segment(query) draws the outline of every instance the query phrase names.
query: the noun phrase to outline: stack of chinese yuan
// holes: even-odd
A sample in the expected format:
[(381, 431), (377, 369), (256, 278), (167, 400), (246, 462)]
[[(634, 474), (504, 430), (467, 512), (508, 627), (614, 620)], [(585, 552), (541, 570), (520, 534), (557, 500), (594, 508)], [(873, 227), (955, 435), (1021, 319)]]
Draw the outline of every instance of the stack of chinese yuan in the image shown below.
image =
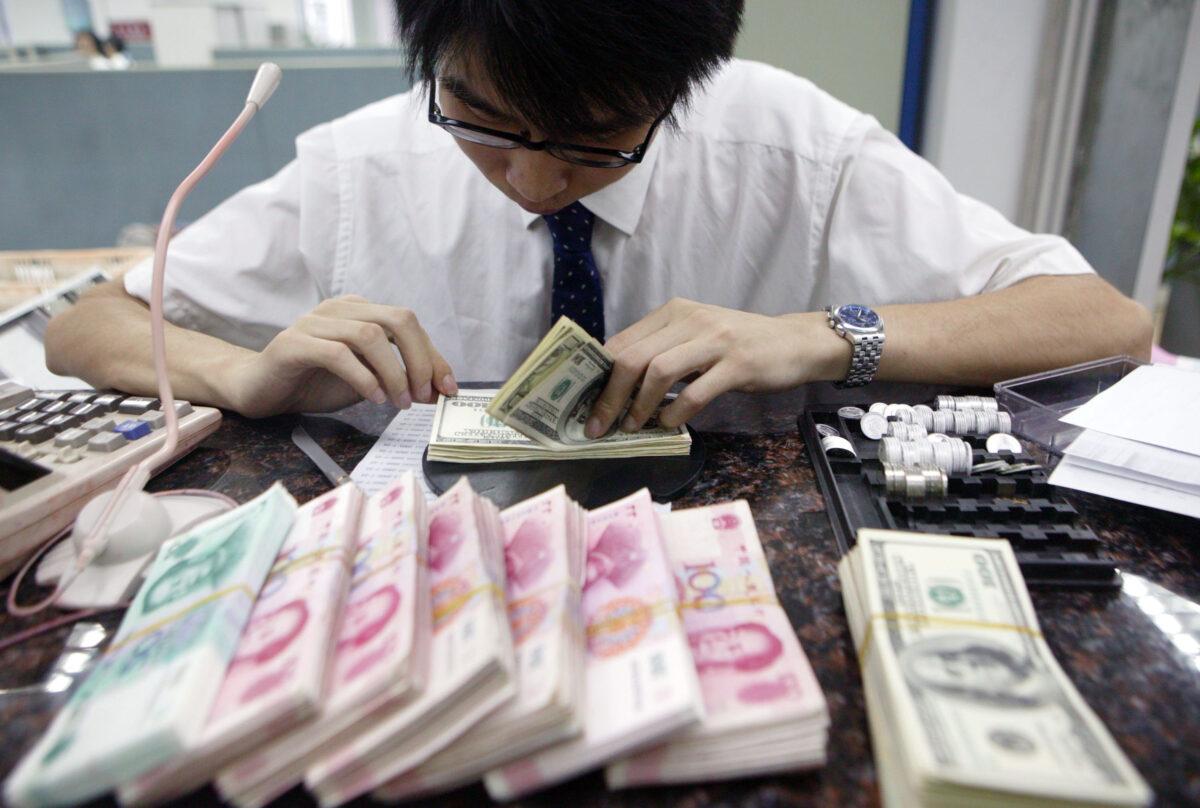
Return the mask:
[(217, 788), (227, 800), (240, 805), (262, 805), (301, 782), (307, 768), (322, 754), (330, 752), (394, 712), (424, 687), (429, 639), (428, 588), (424, 560), (427, 529), (424, 497), (412, 473), (407, 473), (368, 500), (363, 508), (349, 592), (338, 631), (325, 695), (315, 719), (258, 747), (221, 772)]
[(384, 785), (373, 794), (380, 800), (394, 800), (445, 790), (479, 779), (487, 770), (579, 734), (582, 730), (583, 677), (585, 654), (579, 608), (587, 513), (567, 496), (564, 486), (560, 486), (508, 509), (500, 515), (504, 528), (509, 623), (517, 656), (518, 690), (516, 698), (480, 722), (454, 743), (412, 771)]
[(582, 602), (587, 638), (586, 686), (583, 734), (490, 772), (484, 779), (489, 792), (496, 799), (512, 799), (582, 773), (697, 724), (703, 716), (702, 696), (677, 606), (676, 589), (649, 493), (645, 490), (588, 513), (586, 574)]
[(716, 780), (823, 766), (829, 718), (825, 700), (805, 655), (778, 600), (749, 507), (740, 501), (681, 511), (661, 517), (666, 547), (679, 587), (684, 625), (703, 693), (707, 717), (698, 725), (656, 748), (642, 751), (607, 767), (608, 787)]
[(325, 689), (327, 664), (349, 579), (348, 570), (358, 526), (362, 494), (354, 486), (343, 486), (306, 504), (297, 511), (293, 526), (257, 599), (198, 745), (164, 766), (122, 786), (117, 793), (123, 805), (136, 806), (162, 803), (183, 795), (209, 782), (220, 768), (290, 728), (309, 723), (319, 709)]
[(258, 498), (163, 544), (110, 646), (83, 684), (76, 690), (37, 744), (27, 753), (5, 783), (4, 800), (11, 806), (48, 806), (78, 803), (100, 796), (197, 746), (255, 599), (293, 522), (295, 502), (278, 484)]
[(380, 786), (426, 761), (516, 694), (515, 662), (505, 606), (504, 534), (497, 506), (475, 494), (464, 477), (430, 507), (428, 558), (433, 622), (427, 685), (424, 691), (406, 706), (360, 732), (342, 746), (319, 759), (305, 773), (305, 783), (324, 807), (340, 804)]

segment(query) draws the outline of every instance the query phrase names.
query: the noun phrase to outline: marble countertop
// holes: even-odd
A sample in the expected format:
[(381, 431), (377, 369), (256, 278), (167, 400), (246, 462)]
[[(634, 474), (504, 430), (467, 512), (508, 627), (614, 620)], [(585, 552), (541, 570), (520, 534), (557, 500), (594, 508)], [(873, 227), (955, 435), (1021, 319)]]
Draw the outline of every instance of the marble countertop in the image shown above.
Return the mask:
[[(819, 385), (780, 397), (724, 397), (693, 424), (704, 436), (709, 458), (700, 480), (675, 504), (678, 508), (744, 497), (752, 508), (780, 597), (824, 690), (831, 714), (827, 767), (811, 773), (716, 784), (607, 792), (598, 773), (589, 775), (513, 804), (536, 806), (874, 806), (879, 799), (856, 659), (842, 606), (833, 533), (795, 419), (803, 407), (861, 400), (864, 394)], [(1200, 602), (1200, 521), (1085, 495), (1068, 496), (1135, 585), (1119, 593), (1035, 589), (1030, 592), (1048, 642), (1072, 681), (1155, 792), (1158, 805), (1200, 804), (1200, 650), (1161, 618), (1164, 589), (1185, 599)], [(328, 489), (327, 482), (288, 438), (296, 419), (284, 417), (254, 421), (227, 415), (223, 425), (190, 455), (152, 481), (151, 488), (209, 487), (244, 502), (280, 478), (301, 502)], [(5, 694), (0, 690), (0, 776), (4, 776), (49, 720), (56, 702), (43, 695)], [(354, 468), (393, 413), (385, 408), (361, 408), (341, 421), (323, 419), (309, 429), (333, 458), (347, 470)], [(68, 629), (63, 628), (0, 653), (0, 689), (36, 683), (58, 654)], [(928, 398), (932, 388), (902, 385), (874, 385), (869, 392), (875, 400), (918, 401)], [(470, 807), (488, 803), (485, 792), (476, 785), (421, 804)], [(0, 613), (0, 640), (47, 618), (19, 620)], [(308, 795), (295, 789), (278, 804), (311, 805)], [(204, 790), (181, 804), (215, 804), (215, 794)], [(120, 615), (109, 615), (101, 621), (114, 628)], [(1199, 613), (1191, 630), (1200, 638)]]

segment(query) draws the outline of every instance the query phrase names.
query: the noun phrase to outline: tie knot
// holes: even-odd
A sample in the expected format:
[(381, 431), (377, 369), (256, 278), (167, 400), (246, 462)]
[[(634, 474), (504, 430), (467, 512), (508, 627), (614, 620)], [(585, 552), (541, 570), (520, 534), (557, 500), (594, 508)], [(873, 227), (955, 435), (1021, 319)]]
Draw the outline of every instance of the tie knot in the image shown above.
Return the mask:
[(556, 251), (564, 250), (568, 252), (582, 252), (590, 250), (590, 245), (595, 215), (580, 203), (576, 202), (554, 214), (544, 216), (552, 237)]

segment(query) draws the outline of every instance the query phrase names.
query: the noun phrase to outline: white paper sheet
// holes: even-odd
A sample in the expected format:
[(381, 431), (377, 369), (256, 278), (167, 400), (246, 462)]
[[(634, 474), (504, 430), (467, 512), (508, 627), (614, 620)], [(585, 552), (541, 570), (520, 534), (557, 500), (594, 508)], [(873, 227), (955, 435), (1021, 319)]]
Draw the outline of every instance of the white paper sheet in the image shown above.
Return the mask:
[(1065, 454), (1076, 464), (1119, 475), (1142, 480), (1200, 495), (1200, 456), (1193, 455), (1086, 429), (1066, 450)]
[(368, 495), (374, 495), (406, 471), (413, 471), (423, 490), (427, 500), (433, 500), (436, 496), (426, 482), (421, 464), (422, 456), (428, 442), (436, 409), (435, 405), (414, 403), (410, 409), (398, 413), (363, 459), (351, 472), (351, 479)]
[(1131, 479), (1080, 465), (1067, 456), (1062, 459), (1048, 480), (1052, 484), (1190, 516), (1200, 518), (1200, 497), (1139, 480)]
[(1064, 422), (1124, 438), (1200, 456), (1200, 374), (1165, 366), (1148, 365), (1139, 367), (1115, 385), (1093, 397), (1090, 401), (1062, 418)]

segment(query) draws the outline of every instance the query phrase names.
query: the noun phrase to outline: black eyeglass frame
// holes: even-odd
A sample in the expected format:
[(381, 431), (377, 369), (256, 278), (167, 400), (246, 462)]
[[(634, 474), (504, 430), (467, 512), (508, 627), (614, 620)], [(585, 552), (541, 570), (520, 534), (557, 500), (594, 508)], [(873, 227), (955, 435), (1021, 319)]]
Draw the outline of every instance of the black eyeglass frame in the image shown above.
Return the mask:
[[(657, 128), (670, 112), (673, 104), (653, 122), (643, 142), (631, 151), (599, 147), (570, 144), (549, 140), (533, 141), (519, 134), (489, 128), (450, 118), (443, 115), (435, 100), (436, 85), (428, 88), (429, 99), (428, 120), (453, 135), (455, 128), (486, 135), (507, 141), (510, 145), (480, 143), (462, 138), (486, 147), (508, 149), (521, 147), (534, 151), (544, 151), (556, 158), (572, 164), (601, 168), (618, 168), (631, 164), (641, 163)], [(619, 159), (621, 163), (605, 163), (598, 161), (590, 161), (585, 158), (575, 159), (561, 155), (561, 151), (581, 152)]]

